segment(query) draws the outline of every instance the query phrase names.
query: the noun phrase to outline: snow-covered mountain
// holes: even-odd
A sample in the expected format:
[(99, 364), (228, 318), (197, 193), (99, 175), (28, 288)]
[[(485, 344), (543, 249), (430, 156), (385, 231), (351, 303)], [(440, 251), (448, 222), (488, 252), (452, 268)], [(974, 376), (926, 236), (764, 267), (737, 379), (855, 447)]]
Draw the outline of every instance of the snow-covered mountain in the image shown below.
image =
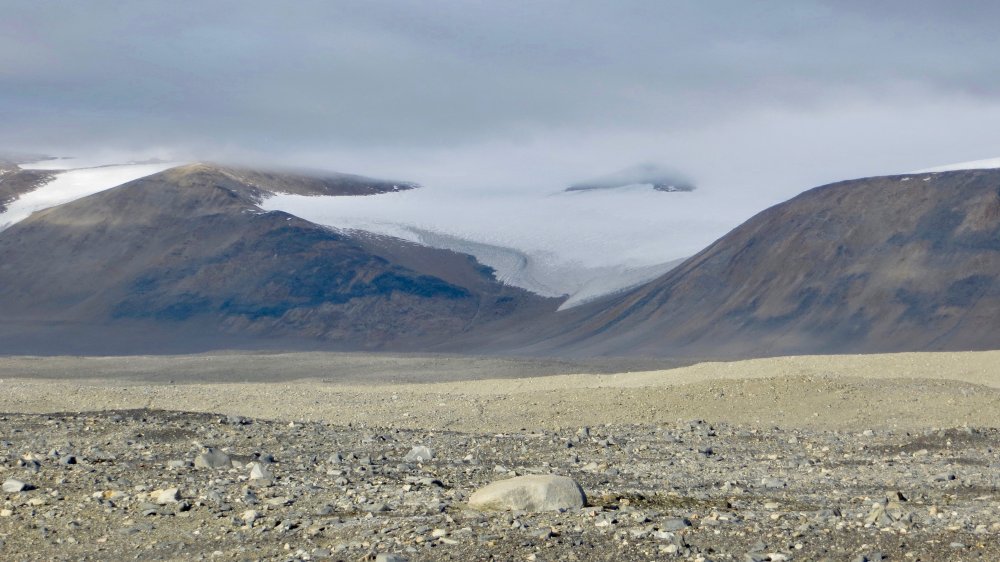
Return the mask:
[[(553, 313), (561, 302), (496, 282), (489, 270), (463, 254), (411, 244), (395, 238), (338, 231), (284, 213), (263, 211), (256, 203), (275, 192), (348, 198), (406, 187), (397, 182), (332, 173), (323, 176), (198, 164), (179, 166), (35, 212), (0, 233), (0, 353), (63, 353), (81, 350), (117, 353), (145, 350), (195, 350), (213, 346), (321, 345), (336, 349), (427, 349), (468, 333), (500, 329), (509, 324)], [(92, 191), (104, 186), (95, 180), (70, 192)]]
[(665, 192), (682, 192), (693, 191), (695, 187), (694, 182), (684, 174), (670, 168), (650, 163), (644, 163), (620, 170), (614, 173), (577, 183), (569, 187), (565, 191), (583, 191), (640, 187)]
[[(514, 192), (510, 193), (485, 193), (427, 188), (362, 198), (325, 197), (285, 194), (267, 198), (261, 206), (267, 211), (284, 211), (319, 224), (342, 230), (360, 230), (401, 238), (418, 244), (470, 254), (494, 269), (499, 281), (543, 296), (566, 297), (565, 308), (644, 283), (669, 270), (679, 259), (694, 252), (732, 226), (732, 221), (711, 216), (697, 209), (702, 203), (691, 200), (669, 201), (642, 188), (623, 188), (611, 192), (561, 193)], [(50, 177), (30, 192), (14, 194), (0, 216), (0, 231), (39, 211), (64, 204), (182, 164), (178, 162), (111, 163), (107, 160), (61, 158), (20, 165), (23, 170), (45, 170)]]
[[(686, 257), (696, 253), (747, 218), (748, 211), (728, 204), (726, 195), (711, 189), (667, 196), (649, 189), (640, 183), (609, 189), (589, 189), (573, 192), (542, 192), (529, 190), (491, 191), (426, 188), (353, 198), (283, 194), (268, 197), (260, 204), (265, 211), (283, 211), (318, 224), (341, 230), (358, 230), (395, 237), (426, 246), (470, 254), (494, 270), (498, 281), (545, 296), (566, 298), (563, 309), (634, 287), (663, 275)], [(176, 162), (151, 162), (116, 164), (109, 160), (52, 159), (20, 166), (26, 169), (49, 170), (55, 177), (33, 191), (18, 195), (0, 215), (0, 230), (27, 218), (33, 212), (69, 202), (180, 164)], [(661, 178), (677, 173), (649, 165), (630, 168), (585, 184), (602, 186)], [(929, 168), (915, 174), (1000, 167), (999, 158)]]

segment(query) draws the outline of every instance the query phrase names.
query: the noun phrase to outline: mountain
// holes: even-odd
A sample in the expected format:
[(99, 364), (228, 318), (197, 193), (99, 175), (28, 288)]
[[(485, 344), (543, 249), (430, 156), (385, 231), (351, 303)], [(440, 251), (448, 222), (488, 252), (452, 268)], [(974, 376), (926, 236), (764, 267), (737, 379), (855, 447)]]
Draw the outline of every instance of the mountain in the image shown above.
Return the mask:
[(590, 180), (574, 184), (566, 189), (567, 192), (600, 190), (625, 188), (638, 186), (649, 187), (657, 191), (668, 192), (689, 192), (695, 189), (694, 183), (683, 174), (674, 170), (653, 164), (645, 163), (620, 170), (614, 173)]
[(1000, 348), (1000, 193), (1000, 170), (984, 169), (858, 179), (815, 188), (757, 215), (669, 273), (626, 294), (563, 313), (556, 324), (532, 333), (526, 350), (594, 355), (676, 355), (722, 357), (818, 353), (851, 353), (914, 350), (956, 350)]
[(491, 271), (465, 255), (422, 247), (390, 238), (323, 227), (282, 212), (265, 212), (256, 203), (276, 193), (349, 196), (413, 188), (408, 184), (343, 175), (291, 174), (194, 164), (174, 168), (34, 213), (0, 233), (0, 353), (61, 352), (78, 349), (90, 352), (183, 351), (225, 346), (315, 345), (341, 349), (391, 349), (429, 348), (457, 334), (553, 311), (559, 303), (494, 281)]

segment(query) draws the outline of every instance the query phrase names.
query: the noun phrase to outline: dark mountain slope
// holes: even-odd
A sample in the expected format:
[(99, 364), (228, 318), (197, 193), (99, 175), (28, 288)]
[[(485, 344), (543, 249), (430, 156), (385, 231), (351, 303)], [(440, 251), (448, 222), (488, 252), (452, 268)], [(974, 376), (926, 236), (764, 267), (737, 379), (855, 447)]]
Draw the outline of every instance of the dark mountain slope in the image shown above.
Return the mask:
[[(281, 212), (264, 212), (254, 203), (269, 192), (339, 194), (337, 184), (311, 178), (256, 173), (199, 164), (168, 170), (74, 202), (37, 213), (0, 234), (0, 352), (18, 352), (8, 347), (45, 347), (48, 333), (117, 333), (127, 328), (129, 345), (136, 345), (135, 330), (148, 330), (150, 344), (158, 348), (194, 349), (212, 347), (212, 338), (225, 336), (227, 343), (244, 338), (284, 338), (341, 349), (405, 349), (428, 346), (507, 317), (553, 310), (558, 302), (495, 283), (489, 271), (467, 256), (424, 248), (405, 259), (395, 259), (403, 242), (329, 230)], [(36, 336), (24, 336), (25, 327)], [(66, 342), (51, 341), (54, 348)]]
[(592, 355), (676, 355), (721, 357), (809, 353), (1000, 348), (1000, 170), (977, 170), (861, 179), (819, 187), (757, 215), (670, 273), (625, 295), (561, 314), (557, 327), (537, 331), (533, 337), (546, 341), (526, 346), (527, 350)]

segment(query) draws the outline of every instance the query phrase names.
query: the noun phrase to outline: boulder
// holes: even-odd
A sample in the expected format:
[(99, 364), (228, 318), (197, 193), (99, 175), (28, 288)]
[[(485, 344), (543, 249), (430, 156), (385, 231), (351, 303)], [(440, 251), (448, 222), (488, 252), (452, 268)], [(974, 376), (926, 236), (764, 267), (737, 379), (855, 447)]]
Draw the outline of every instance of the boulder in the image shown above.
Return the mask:
[(521, 510), (530, 512), (557, 511), (582, 508), (586, 503), (586, 496), (579, 484), (569, 477), (553, 475), (527, 475), (494, 482), (474, 493), (469, 500), (470, 507), (480, 509), (503, 510)]

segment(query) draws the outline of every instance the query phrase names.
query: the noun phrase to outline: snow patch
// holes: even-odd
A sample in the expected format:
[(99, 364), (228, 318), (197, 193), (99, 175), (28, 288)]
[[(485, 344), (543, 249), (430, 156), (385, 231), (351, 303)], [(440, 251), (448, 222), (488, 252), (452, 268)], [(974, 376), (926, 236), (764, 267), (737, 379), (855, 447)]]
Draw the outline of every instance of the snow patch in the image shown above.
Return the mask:
[(25, 193), (8, 205), (7, 211), (0, 215), (0, 231), (29, 217), (32, 213), (79, 199), (164, 170), (179, 165), (178, 163), (156, 163), (154, 164), (130, 164), (68, 170), (58, 173), (55, 178), (32, 192)]
[(952, 164), (918, 170), (911, 173), (930, 173), (967, 170), (988, 169), (995, 169), (1000, 168), (1000, 157)]

